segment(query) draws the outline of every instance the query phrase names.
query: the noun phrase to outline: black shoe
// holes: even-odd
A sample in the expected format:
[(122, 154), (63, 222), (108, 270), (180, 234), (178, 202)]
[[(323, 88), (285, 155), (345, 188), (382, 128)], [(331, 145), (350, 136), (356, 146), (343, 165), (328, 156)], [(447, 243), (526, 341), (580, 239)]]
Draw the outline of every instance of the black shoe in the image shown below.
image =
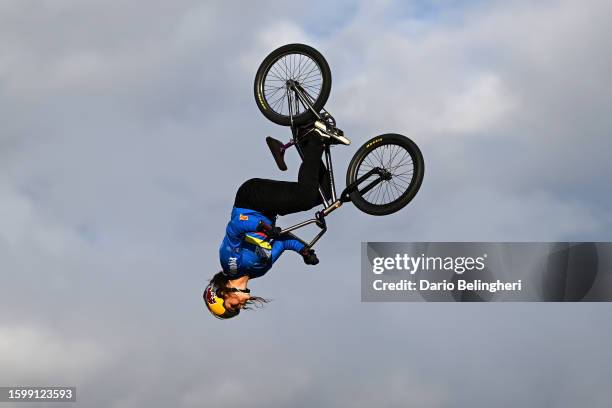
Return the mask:
[(281, 171), (287, 171), (287, 166), (284, 160), (284, 153), (285, 151), (283, 143), (278, 140), (268, 136), (266, 139), (266, 142), (270, 150), (277, 165)]

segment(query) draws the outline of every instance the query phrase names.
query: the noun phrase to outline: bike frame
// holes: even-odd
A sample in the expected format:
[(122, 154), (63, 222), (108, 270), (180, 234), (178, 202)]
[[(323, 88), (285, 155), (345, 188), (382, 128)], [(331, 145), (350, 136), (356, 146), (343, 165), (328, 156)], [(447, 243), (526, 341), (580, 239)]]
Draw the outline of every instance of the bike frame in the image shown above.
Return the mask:
[[(336, 193), (335, 179), (333, 169), (331, 153), (331, 143), (327, 142), (324, 147), (325, 161), (325, 165), (329, 174), (329, 179), (331, 194), (330, 201), (325, 196), (320, 185), (319, 192), (322, 198), (324, 206), (322, 210), (316, 212), (314, 218), (310, 219), (304, 221), (281, 230), (281, 234), (288, 233), (312, 224), (318, 226), (320, 230), (313, 239), (309, 242), (302, 241), (308, 248), (312, 248), (320, 238), (324, 235), (327, 230), (326, 217), (345, 203), (351, 201), (350, 196), (351, 193), (358, 191), (362, 194), (366, 193), (388, 177), (385, 171), (378, 167), (373, 168), (346, 187), (338, 197)], [(289, 113), (291, 121), (291, 129), (293, 138), (285, 147), (295, 146), (301, 158), (303, 159), (303, 154), (297, 142), (298, 131), (297, 127), (293, 123), (293, 102), (297, 111), (300, 101), (319, 119), (326, 122), (335, 128), (335, 119), (323, 108), (323, 116), (313, 108), (314, 99), (298, 84), (289, 79), (286, 93), (289, 106)], [(376, 180), (370, 182), (362, 190), (357, 187), (375, 173), (379, 176)], [(291, 90), (295, 94), (294, 98)]]

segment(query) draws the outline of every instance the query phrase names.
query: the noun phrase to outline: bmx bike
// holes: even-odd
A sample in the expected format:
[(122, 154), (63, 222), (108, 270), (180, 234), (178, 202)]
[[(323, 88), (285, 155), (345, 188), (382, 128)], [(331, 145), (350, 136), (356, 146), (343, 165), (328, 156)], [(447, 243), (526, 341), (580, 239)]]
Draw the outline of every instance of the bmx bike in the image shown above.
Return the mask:
[[(286, 144), (269, 138), (280, 145), (281, 153), (294, 146), (303, 159), (298, 142), (298, 127), (312, 123), (312, 130), (318, 132), (324, 142), (325, 165), (329, 174), (330, 198), (326, 197), (321, 186), (319, 190), (324, 207), (313, 218), (280, 230), (283, 235), (313, 223), (321, 229), (309, 243), (302, 241), (311, 249), (327, 230), (326, 217), (345, 203), (351, 202), (360, 210), (368, 214), (380, 216), (394, 213), (406, 206), (416, 195), (422, 183), (424, 172), (424, 163), (421, 151), (415, 143), (405, 136), (393, 133), (382, 134), (369, 139), (359, 148), (350, 161), (346, 176), (346, 188), (337, 196), (330, 147), (340, 144), (349, 145), (350, 141), (336, 125), (335, 119), (324, 107), (331, 90), (331, 73), (327, 60), (315, 49), (305, 44), (288, 44), (274, 50), (266, 57), (258, 68), (254, 83), (254, 93), (257, 106), (265, 117), (277, 124), (291, 127), (292, 137)], [(277, 162), (282, 171), (287, 169), (282, 163)]]

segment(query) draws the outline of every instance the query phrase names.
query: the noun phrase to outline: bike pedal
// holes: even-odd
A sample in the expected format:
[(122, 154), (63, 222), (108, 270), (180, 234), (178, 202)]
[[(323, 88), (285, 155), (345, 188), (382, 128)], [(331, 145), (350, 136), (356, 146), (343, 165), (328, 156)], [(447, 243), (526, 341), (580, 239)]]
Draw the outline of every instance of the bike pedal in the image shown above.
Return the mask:
[(314, 126), (314, 130), (322, 137), (330, 140), (332, 144), (336, 144), (351, 145), (351, 140), (344, 136), (344, 132), (340, 129), (329, 129), (325, 123), (321, 121), (315, 121)]
[(328, 139), (331, 137), (328, 134), (318, 129), (314, 129), (315, 132), (323, 139)]
[(344, 136), (344, 132), (340, 129), (336, 129), (336, 132), (332, 135), (332, 139), (338, 144), (349, 145), (351, 144), (351, 140)]

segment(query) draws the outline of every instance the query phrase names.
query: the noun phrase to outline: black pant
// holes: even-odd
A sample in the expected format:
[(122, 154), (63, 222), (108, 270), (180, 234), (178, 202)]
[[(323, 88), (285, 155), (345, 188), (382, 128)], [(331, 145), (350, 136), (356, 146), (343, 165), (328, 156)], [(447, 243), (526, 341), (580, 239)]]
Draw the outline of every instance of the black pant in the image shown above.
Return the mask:
[(326, 197), (330, 197), (329, 174), (321, 159), (324, 148), (322, 142), (315, 133), (304, 137), (300, 143), (300, 147), (303, 153), (303, 161), (300, 167), (297, 182), (290, 182), (256, 178), (250, 179), (243, 183), (237, 191), (234, 206), (258, 211), (271, 218), (277, 215), (283, 215), (308, 210), (322, 203), (322, 199), (319, 193), (319, 187), (321, 183)]

